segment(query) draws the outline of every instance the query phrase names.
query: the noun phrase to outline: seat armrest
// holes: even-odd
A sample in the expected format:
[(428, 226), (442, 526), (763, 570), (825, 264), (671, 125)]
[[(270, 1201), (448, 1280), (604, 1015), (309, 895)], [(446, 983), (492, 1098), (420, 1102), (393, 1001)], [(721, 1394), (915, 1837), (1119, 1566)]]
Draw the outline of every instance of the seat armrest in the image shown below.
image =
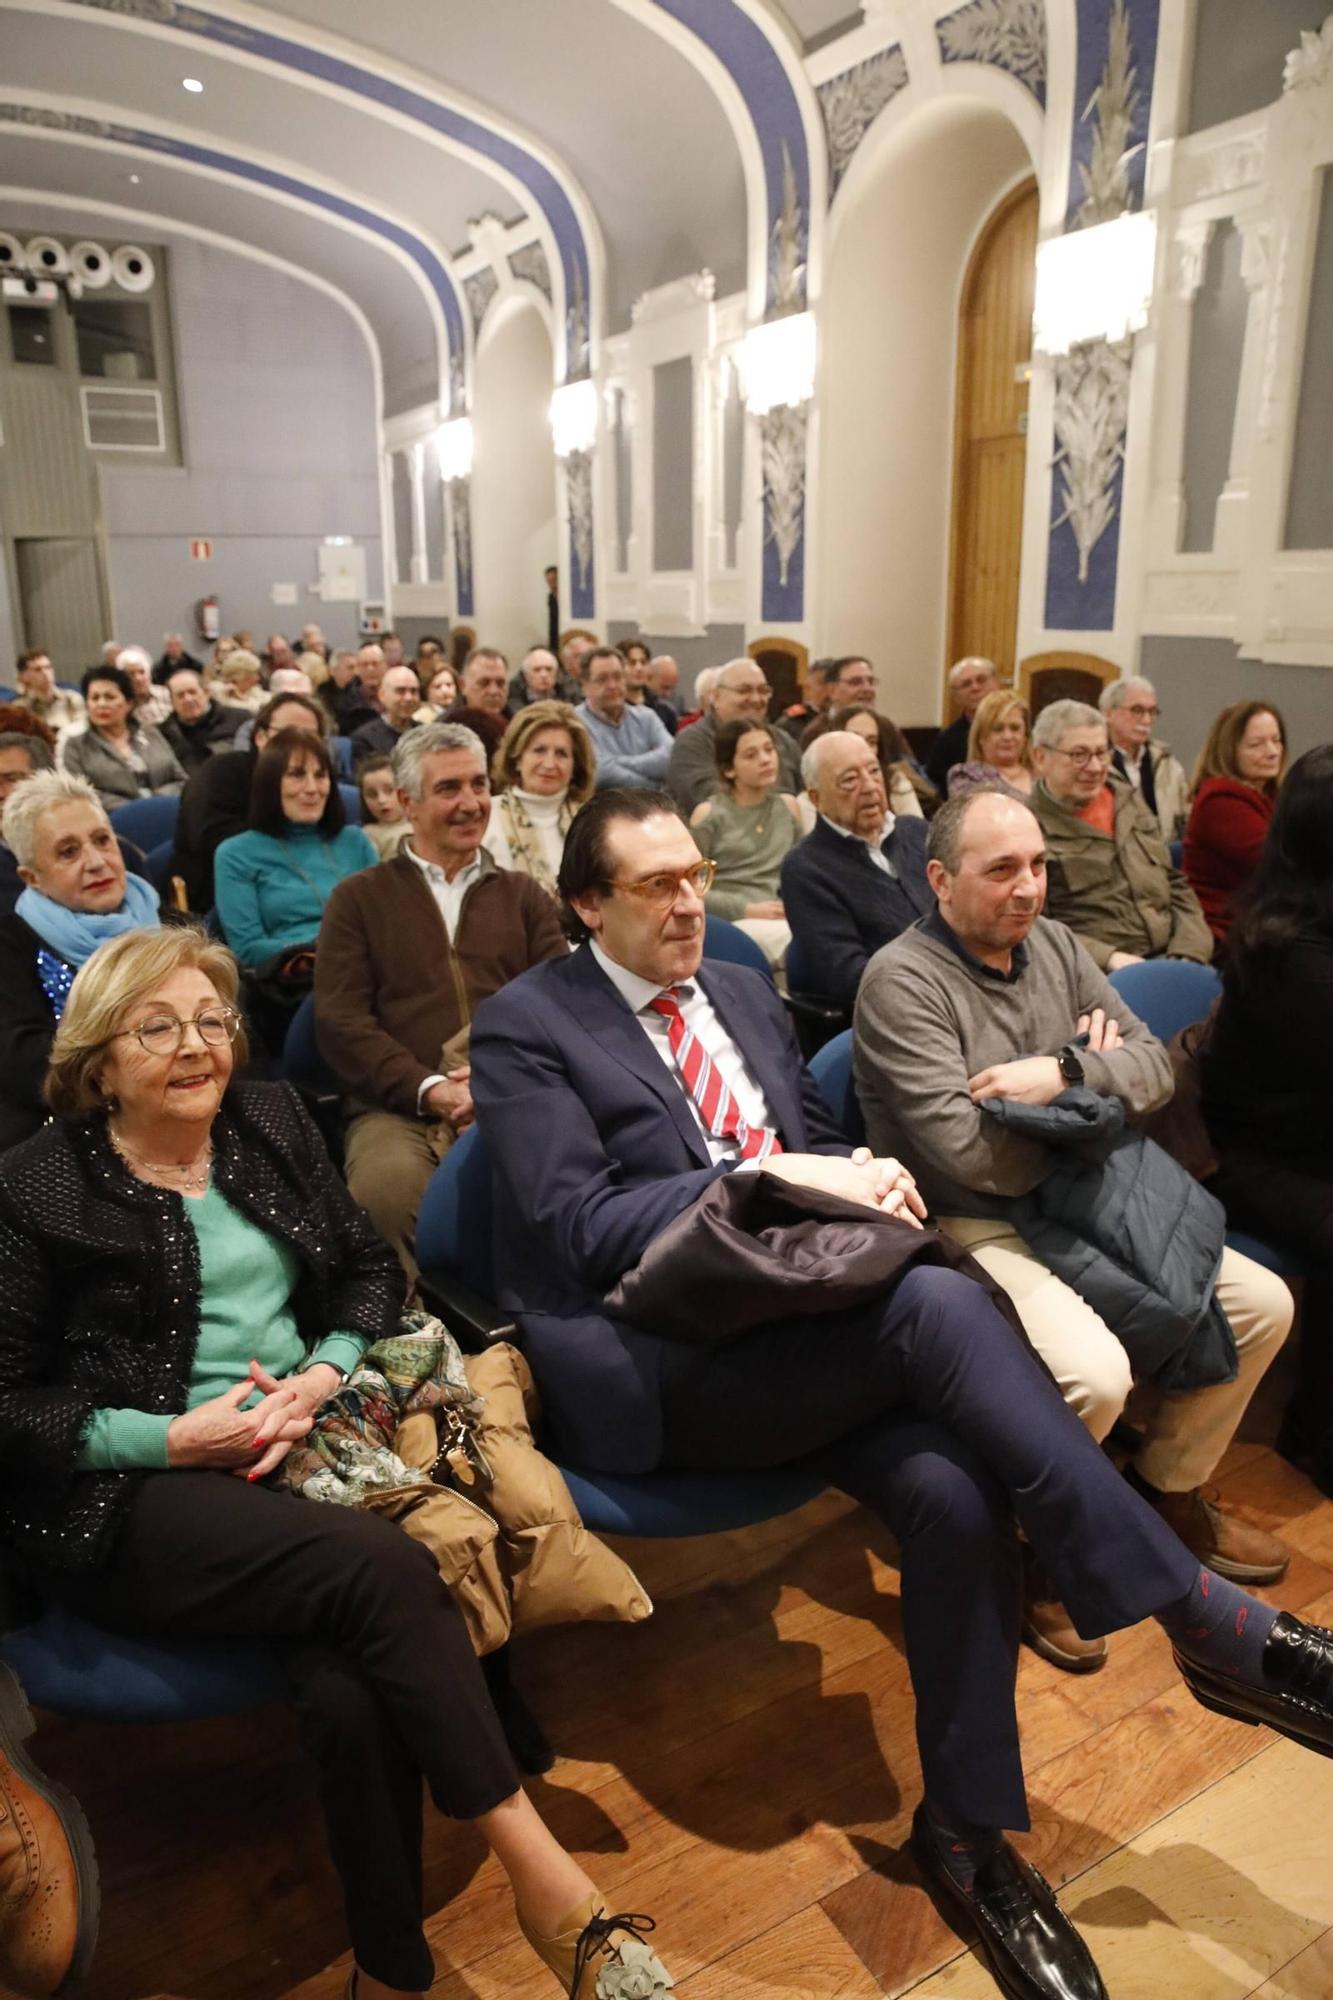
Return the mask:
[(493, 1302), (474, 1291), (448, 1270), (437, 1270), (420, 1274), (418, 1288), (427, 1305), (446, 1325), (464, 1351), (479, 1352), (491, 1344), (503, 1341), (518, 1342), (518, 1329), (513, 1319)]

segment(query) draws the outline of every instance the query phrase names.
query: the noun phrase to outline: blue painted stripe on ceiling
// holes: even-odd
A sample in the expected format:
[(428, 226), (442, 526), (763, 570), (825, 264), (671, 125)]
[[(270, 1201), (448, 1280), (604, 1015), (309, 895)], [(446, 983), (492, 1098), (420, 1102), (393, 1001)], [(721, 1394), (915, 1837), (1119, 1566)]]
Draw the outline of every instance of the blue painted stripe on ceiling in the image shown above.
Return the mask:
[(553, 172), (522, 146), (473, 118), (363, 66), (283, 36), (192, 7), (162, 9), (161, 0), (72, 0), (72, 4), (112, 14), (130, 14), (224, 46), (238, 48), (384, 105), (458, 143), (511, 173), (526, 189), (551, 226), (564, 267), (567, 296), (590, 295), (587, 245), (571, 201)]
[[(783, 203), (783, 152), (785, 147), (793, 169), (803, 231), (807, 231), (810, 213), (810, 166), (800, 103), (780, 58), (763, 30), (736, 5), (715, 0), (656, 0), (661, 9), (697, 36), (722, 63), (741, 92), (761, 149), (767, 193), (769, 242)], [(805, 297), (805, 275), (801, 274), (801, 297)]]

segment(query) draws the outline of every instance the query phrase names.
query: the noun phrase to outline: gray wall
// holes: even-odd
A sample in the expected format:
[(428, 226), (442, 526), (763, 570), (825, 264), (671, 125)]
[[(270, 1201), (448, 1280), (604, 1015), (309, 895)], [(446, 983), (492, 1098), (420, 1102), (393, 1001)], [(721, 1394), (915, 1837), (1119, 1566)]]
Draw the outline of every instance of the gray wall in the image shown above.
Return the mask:
[(1302, 30), (1318, 30), (1328, 10), (1328, 0), (1198, 0), (1188, 130), (1193, 132), (1261, 108), (1281, 94), (1283, 62), (1287, 53), (1299, 45)]
[(684, 571), (693, 566), (693, 362), (685, 355), (653, 367), (653, 568), (658, 571)]
[(1222, 708), (1237, 700), (1270, 700), (1281, 713), (1287, 729), (1290, 753), (1293, 757), (1318, 744), (1333, 740), (1333, 669), (1308, 666), (1278, 666), (1238, 657), (1231, 641), (1222, 638), (1143, 635), (1139, 670), (1154, 683), (1163, 709), (1160, 733), (1189, 770), (1202, 747), (1210, 723)]
[(1333, 169), (1325, 168), (1322, 177), (1321, 206), (1306, 333), (1300, 395), (1294, 439), (1288, 514), (1284, 546), (1293, 550), (1333, 549)]
[(1180, 546), (1183, 552), (1207, 552), (1213, 548), (1216, 509), (1228, 472), (1250, 296), (1241, 274), (1241, 237), (1231, 219), (1219, 220), (1210, 244), (1203, 281), (1193, 305), (1182, 470), (1184, 521)]
[[(260, 639), (275, 629), (293, 637), (305, 621), (319, 622), (335, 645), (355, 642), (357, 606), (352, 602), (324, 603), (316, 594), (319, 543), (325, 535), (349, 535), (367, 551), (367, 596), (382, 596), (376, 414), (370, 353), (354, 322), (336, 302), (301, 282), (209, 246), (181, 241), (172, 248), (170, 270), (184, 469), (102, 464), (101, 477), (116, 637), (158, 650), (164, 631), (194, 632), (193, 603), (206, 594), (219, 597), (223, 631), (248, 626)], [(212, 539), (212, 560), (192, 562), (188, 545), (195, 536)], [(271, 600), (274, 583), (296, 584), (297, 602), (278, 606)]]
[(642, 637), (654, 654), (665, 653), (677, 660), (681, 674), (679, 704), (683, 708), (689, 708), (695, 676), (706, 667), (721, 665), (731, 659), (743, 656), (746, 649), (745, 628), (741, 625), (711, 625), (703, 638), (688, 638), (655, 636), (632, 623), (613, 621), (607, 627), (607, 640), (614, 645)]

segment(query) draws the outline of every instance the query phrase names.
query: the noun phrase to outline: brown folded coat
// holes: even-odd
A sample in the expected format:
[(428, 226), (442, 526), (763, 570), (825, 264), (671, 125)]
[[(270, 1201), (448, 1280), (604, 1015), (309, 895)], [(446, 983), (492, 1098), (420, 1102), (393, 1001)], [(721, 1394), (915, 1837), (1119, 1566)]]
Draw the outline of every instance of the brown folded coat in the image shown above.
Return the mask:
[(658, 1335), (696, 1346), (724, 1345), (763, 1323), (808, 1314), (832, 1314), (888, 1296), (907, 1271), (925, 1266), (958, 1271), (975, 1281), (1027, 1345), (1020, 1321), (1008, 1296), (966, 1252), (933, 1229), (919, 1230), (891, 1216), (821, 1191), (795, 1186), (763, 1170), (728, 1174), (716, 1181), (653, 1240), (637, 1266), (623, 1275), (605, 1302), (616, 1315)]

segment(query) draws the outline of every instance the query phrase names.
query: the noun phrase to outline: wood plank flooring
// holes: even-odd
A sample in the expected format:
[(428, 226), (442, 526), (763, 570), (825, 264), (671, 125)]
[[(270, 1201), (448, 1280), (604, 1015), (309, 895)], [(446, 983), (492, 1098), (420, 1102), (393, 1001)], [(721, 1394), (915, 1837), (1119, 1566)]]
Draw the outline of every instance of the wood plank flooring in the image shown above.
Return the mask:
[[(864, 2000), (912, 1992), (921, 2000), (996, 2000), (988, 1975), (936, 1915), (903, 1848), (920, 1783), (891, 1544), (868, 1517), (831, 1495), (786, 1521), (701, 1543), (624, 1546), (659, 1605), (654, 1621), (636, 1629), (586, 1627), (541, 1635), (518, 1652), (517, 1675), (564, 1754), (534, 1795), (553, 1826), (620, 1907), (654, 1912), (682, 2000)], [(1183, 1691), (1161, 1633), (1149, 1625), (1116, 1637), (1104, 1672), (1073, 1679), (1024, 1654), (1018, 1691), (1035, 1825), (1021, 1844), (1056, 1884), (1095, 1952), (1114, 2000), (1326, 2000), (1333, 1991), (1333, 1764), (1202, 1710)], [(347, 1972), (339, 1898), (289, 1711), (279, 1706), (235, 1722), (114, 1729), (46, 1722), (38, 1738), (40, 1761), (79, 1792), (94, 1825), (106, 1894), (101, 1952), (85, 2000), (339, 2000)], [(503, 1879), (475, 1836), (428, 1813), (426, 1877), (438, 2000), (540, 2000), (556, 1991), (516, 1936)], [(1283, 1534), (1297, 1554), (1275, 1600), (1333, 1623), (1333, 1506), (1262, 1445), (1237, 1444), (1222, 1469), (1225, 1496)]]

